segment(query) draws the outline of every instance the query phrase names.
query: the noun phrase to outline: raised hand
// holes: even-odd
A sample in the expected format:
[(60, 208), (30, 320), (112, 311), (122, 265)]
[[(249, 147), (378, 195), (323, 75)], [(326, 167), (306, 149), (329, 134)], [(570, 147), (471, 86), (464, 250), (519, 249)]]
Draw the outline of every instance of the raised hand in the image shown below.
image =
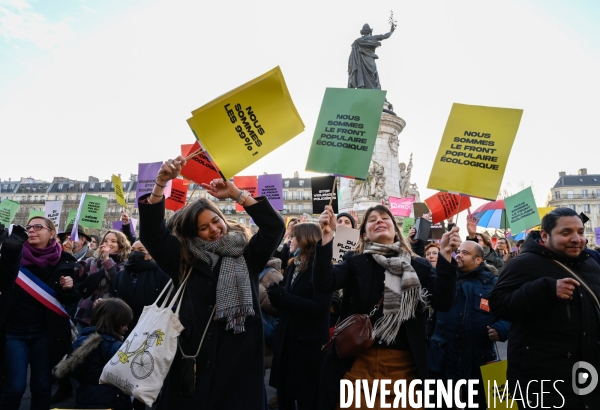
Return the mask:
[(337, 223), (334, 212), (332, 206), (326, 205), (324, 210), (319, 219), (319, 223), (323, 232), (322, 240), (322, 244), (324, 245), (330, 242), (333, 238)]
[(124, 225), (126, 225), (130, 223), (130, 219), (127, 213), (123, 210), (121, 212), (121, 220)]
[(200, 184), (207, 190), (207, 192), (211, 195), (216, 198), (221, 199), (225, 199), (230, 198), (235, 200), (239, 196), (240, 190), (230, 181), (226, 181), (222, 179), (215, 179), (209, 184), (204, 183)]
[(416, 230), (414, 227), (410, 229), (408, 235), (408, 239), (411, 244), (416, 244), (417, 242), (418, 241), (414, 238), (416, 234)]
[(102, 244), (99, 248), (99, 253), (102, 260), (104, 261), (108, 260), (110, 251), (110, 249), (109, 245), (105, 244)]
[(179, 156), (174, 159), (169, 159), (163, 163), (157, 176), (156, 181), (162, 185), (166, 184), (170, 180), (177, 178), (183, 167), (187, 162), (184, 157)]
[(441, 253), (446, 260), (450, 262), (452, 259), (452, 254), (460, 245), (461, 241), (459, 233), (459, 227), (455, 226), (450, 231), (445, 233), (440, 241)]
[(476, 236), (476, 229), (479, 219), (477, 218), (473, 215), (469, 213), (466, 220), (467, 222), (467, 228), (468, 238), (475, 238)]
[[(11, 235), (0, 241), (0, 243), (3, 243), (7, 248), (18, 249), (22, 248), (23, 244), (27, 241), (28, 237), (28, 233), (24, 227), (20, 225), (14, 225), (12, 230)], [(0, 229), (0, 234), (8, 233), (8, 229), (4, 230), (4, 232)], [(0, 228), (4, 227), (0, 223)]]

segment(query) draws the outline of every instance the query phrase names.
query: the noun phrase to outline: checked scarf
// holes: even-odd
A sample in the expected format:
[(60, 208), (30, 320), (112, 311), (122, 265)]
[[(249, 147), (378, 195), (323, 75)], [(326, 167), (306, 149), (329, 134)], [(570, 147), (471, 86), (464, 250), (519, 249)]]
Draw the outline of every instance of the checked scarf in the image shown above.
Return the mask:
[(199, 238), (194, 238), (190, 244), (189, 251), (197, 258), (206, 262), (213, 268), (221, 256), (222, 260), (217, 284), (215, 320), (226, 318), (226, 330), (232, 329), (237, 334), (245, 331), (244, 325), (246, 316), (255, 316), (253, 305), (249, 273), (243, 253), (246, 243), (246, 237), (242, 233), (230, 232), (218, 241), (205, 241)]
[(402, 248), (399, 241), (392, 244), (382, 244), (369, 242), (364, 250), (364, 254), (371, 254), (376, 262), (385, 269), (384, 306), (383, 316), (375, 324), (373, 331), (373, 336), (389, 345), (395, 340), (402, 323), (414, 317), (419, 302), (426, 306), (427, 291), (422, 288), (418, 277), (411, 263), (411, 254)]

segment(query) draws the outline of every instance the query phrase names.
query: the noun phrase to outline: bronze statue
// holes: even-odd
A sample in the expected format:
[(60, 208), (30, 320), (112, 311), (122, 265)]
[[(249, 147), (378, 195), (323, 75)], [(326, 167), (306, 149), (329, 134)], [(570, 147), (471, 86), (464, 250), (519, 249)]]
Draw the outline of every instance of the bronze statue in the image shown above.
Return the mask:
[(360, 32), (362, 36), (354, 41), (349, 59), (348, 68), (348, 88), (382, 89), (379, 79), (375, 60), (379, 58), (375, 53), (375, 49), (381, 45), (380, 41), (389, 38), (394, 31), (396, 26), (392, 15), (390, 18), (391, 29), (388, 33), (381, 35), (372, 35), (372, 30), (368, 24), (365, 24)]

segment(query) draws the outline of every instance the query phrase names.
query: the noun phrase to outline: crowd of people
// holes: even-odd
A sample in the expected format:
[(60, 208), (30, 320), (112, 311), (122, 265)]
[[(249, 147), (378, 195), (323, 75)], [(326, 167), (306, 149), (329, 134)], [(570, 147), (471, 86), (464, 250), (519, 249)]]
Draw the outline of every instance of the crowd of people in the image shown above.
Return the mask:
[[(0, 409), (19, 409), (30, 371), (31, 409), (47, 409), (73, 394), (79, 408), (143, 409), (147, 406), (110, 384), (98, 384), (102, 370), (137, 324), (144, 307), (153, 303), (170, 280), (185, 287), (178, 314), (183, 328), (175, 356), (153, 408), (261, 409), (334, 409), (340, 406), (340, 381), (411, 380), (480, 380), (475, 408), (488, 408), (480, 367), (499, 358), (495, 342), (508, 340), (508, 381), (513, 390), (534, 380), (565, 380), (556, 389), (544, 392), (544, 385), (529, 388), (537, 394), (547, 394), (543, 403), (565, 408), (600, 408), (600, 390), (583, 396), (572, 390), (574, 364), (583, 361), (600, 366), (600, 253), (586, 247), (582, 217), (568, 208), (555, 209), (543, 218), (540, 232), (532, 231), (526, 240), (517, 242), (477, 230), (477, 220), (469, 214), (463, 241), (458, 227), (449, 222), (441, 240), (418, 241), (413, 228), (405, 238), (389, 209), (382, 204), (367, 209), (360, 220), (355, 211), (335, 215), (329, 205), (314, 223), (303, 217), (290, 219), (287, 224), (264, 196), (255, 198), (229, 181), (215, 180), (202, 186), (215, 198), (235, 200), (247, 212), (259, 229), (252, 235), (246, 226), (227, 220), (216, 205), (205, 199), (194, 200), (166, 221), (164, 190), (170, 180), (176, 178), (187, 161), (181, 156), (163, 163), (151, 193), (139, 197), (139, 240), (130, 226), (128, 214), (122, 213), (123, 229), (109, 230), (100, 237), (89, 235), (80, 227), (72, 238), (73, 226), (60, 233), (49, 218), (32, 217), (25, 227), (14, 226), (11, 233), (0, 225)], [(372, 325), (374, 343), (354, 357), (341, 356), (331, 338), (334, 326), (355, 314), (367, 315)], [(358, 229), (358, 245), (338, 263), (333, 262), (334, 240), (337, 225)], [(264, 382), (266, 362), (271, 369), (268, 383), (278, 391), (274, 397), (267, 397)], [(193, 372), (186, 368), (184, 358), (194, 358)], [(528, 400), (517, 402), (520, 408), (537, 407)], [(376, 397), (376, 403), (391, 403), (394, 397)], [(52, 396), (53, 382), (60, 386)]]

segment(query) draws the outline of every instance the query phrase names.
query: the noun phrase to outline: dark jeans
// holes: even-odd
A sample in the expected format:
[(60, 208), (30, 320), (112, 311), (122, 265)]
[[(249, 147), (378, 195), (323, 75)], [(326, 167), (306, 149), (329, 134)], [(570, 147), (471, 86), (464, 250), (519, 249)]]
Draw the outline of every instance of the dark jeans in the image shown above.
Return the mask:
[(26, 389), (28, 364), (31, 368), (30, 379), (31, 401), (30, 410), (47, 410), (50, 406), (50, 402), (52, 387), (52, 371), (50, 338), (46, 326), (35, 326), (13, 325), (9, 324), (7, 328), (6, 341), (3, 359), (3, 370), (5, 378), (5, 382), (0, 399), (0, 408), (4, 410), (18, 410), (21, 403), (22, 397)]

